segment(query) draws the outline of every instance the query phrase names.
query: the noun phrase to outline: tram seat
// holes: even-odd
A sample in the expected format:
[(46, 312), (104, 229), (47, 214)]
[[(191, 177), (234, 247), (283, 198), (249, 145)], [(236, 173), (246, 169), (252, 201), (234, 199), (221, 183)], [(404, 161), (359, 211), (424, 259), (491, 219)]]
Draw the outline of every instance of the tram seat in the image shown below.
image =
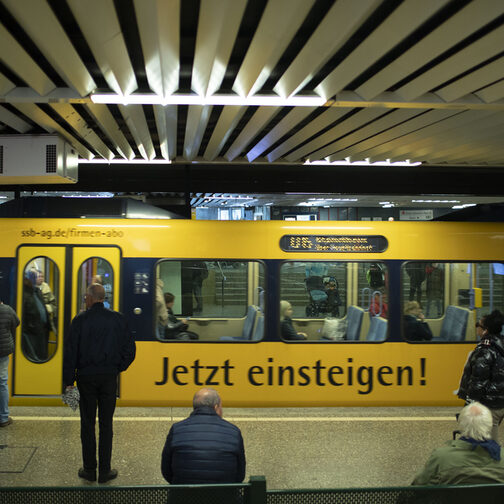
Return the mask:
[(242, 341), (251, 340), (252, 338), (254, 327), (259, 309), (254, 305), (249, 305), (246, 316), (244, 322), (241, 336), (221, 336), (220, 339), (222, 341)]
[(386, 339), (387, 331), (387, 320), (382, 317), (375, 316), (370, 318), (370, 326), (366, 338), (367, 341), (383, 341)]
[(467, 325), (470, 313), (469, 309), (451, 305), (446, 308), (445, 315), (441, 327), (440, 336), (433, 339), (439, 341), (448, 341), (452, 342), (465, 341)]
[(262, 339), (263, 338), (264, 330), (264, 316), (259, 313), (256, 318), (256, 322), (252, 336), (252, 340), (254, 341), (258, 341)]
[(357, 306), (348, 306), (347, 315), (347, 323), (346, 340), (350, 341), (354, 341), (359, 340), (360, 336), (361, 328), (364, 315), (365, 311), (361, 308)]

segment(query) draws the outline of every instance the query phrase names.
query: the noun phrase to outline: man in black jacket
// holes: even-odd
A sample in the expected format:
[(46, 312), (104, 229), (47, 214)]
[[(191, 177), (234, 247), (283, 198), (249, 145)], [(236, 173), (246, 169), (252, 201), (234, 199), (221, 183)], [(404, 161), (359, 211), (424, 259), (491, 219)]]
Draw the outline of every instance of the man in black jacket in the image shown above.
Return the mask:
[(222, 404), (219, 395), (213, 388), (203, 388), (196, 393), (193, 399), (193, 411), (188, 418), (173, 425), (170, 430), (163, 450), (162, 457), (161, 470), (164, 477), (169, 483), (181, 484), (239, 483), (243, 481), (245, 474), (245, 457), (243, 441), (240, 429), (222, 418)]
[(117, 378), (119, 373), (126, 370), (134, 359), (136, 347), (133, 337), (122, 314), (105, 308), (103, 303), (105, 296), (104, 286), (93, 283), (88, 289), (85, 299), (87, 311), (79, 314), (72, 321), (69, 334), (65, 342), (63, 369), (63, 381), (67, 389), (72, 388), (75, 380), (80, 394), (81, 437), (83, 461), (83, 467), (78, 471), (78, 476), (92, 482), (96, 480), (96, 470), (97, 466), (95, 428), (97, 405), (99, 418), (99, 473), (98, 482), (103, 483), (117, 477), (117, 470), (111, 468), (112, 441), (113, 433), (112, 424), (116, 402)]

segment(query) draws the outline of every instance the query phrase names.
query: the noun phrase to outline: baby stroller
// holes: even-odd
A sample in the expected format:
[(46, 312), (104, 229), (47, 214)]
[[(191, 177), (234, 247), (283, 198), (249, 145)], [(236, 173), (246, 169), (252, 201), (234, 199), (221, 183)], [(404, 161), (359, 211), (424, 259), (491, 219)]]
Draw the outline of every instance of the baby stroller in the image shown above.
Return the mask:
[(306, 309), (306, 316), (309, 317), (317, 316), (321, 313), (326, 312), (328, 295), (325, 290), (324, 282), (322, 276), (311, 276), (305, 279), (306, 287), (309, 297), (309, 303)]

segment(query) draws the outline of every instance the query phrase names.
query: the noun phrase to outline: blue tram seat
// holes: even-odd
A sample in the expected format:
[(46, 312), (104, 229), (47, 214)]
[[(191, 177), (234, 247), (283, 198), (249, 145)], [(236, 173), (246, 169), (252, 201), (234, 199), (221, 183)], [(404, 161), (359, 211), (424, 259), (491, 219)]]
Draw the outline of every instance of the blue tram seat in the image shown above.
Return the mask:
[(245, 318), (241, 336), (224, 336), (220, 337), (220, 341), (239, 341), (248, 340), (252, 339), (252, 336), (257, 315), (259, 310), (256, 306), (250, 305), (247, 310), (247, 313)]
[(256, 322), (254, 330), (252, 336), (252, 340), (257, 341), (261, 340), (263, 338), (264, 330), (264, 318), (261, 314), (257, 314)]
[(354, 341), (359, 340), (360, 334), (363, 318), (365, 311), (361, 308), (353, 305), (348, 307), (347, 314), (347, 323), (346, 340), (350, 341)]
[(367, 341), (385, 341), (387, 334), (387, 319), (380, 317), (370, 317), (370, 326), (366, 338)]
[(451, 305), (446, 308), (445, 315), (441, 326), (440, 336), (434, 339), (438, 341), (448, 341), (452, 342), (463, 341), (465, 340), (467, 325), (470, 313), (469, 309)]

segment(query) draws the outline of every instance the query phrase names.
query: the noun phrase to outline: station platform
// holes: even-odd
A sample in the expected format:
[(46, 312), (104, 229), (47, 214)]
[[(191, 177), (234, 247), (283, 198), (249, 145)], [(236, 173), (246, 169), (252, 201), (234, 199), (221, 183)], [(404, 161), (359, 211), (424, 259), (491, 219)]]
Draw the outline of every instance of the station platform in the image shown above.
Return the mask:
[[(461, 409), (456, 407), (282, 408), (224, 408), (224, 418), (236, 424), (241, 430), (244, 438), (247, 462), (246, 482), (253, 475), (265, 475), (269, 489), (407, 486), (423, 466), (432, 450), (452, 438), (452, 431), (458, 427), (454, 416)], [(13, 424), (0, 430), (0, 486), (64, 486), (97, 485), (78, 478), (77, 474), (81, 461), (79, 414), (66, 407), (18, 407), (10, 407)], [(166, 483), (160, 472), (161, 453), (171, 424), (188, 416), (191, 408), (144, 408), (123, 407), (115, 409), (114, 438), (112, 466), (120, 472), (117, 478), (106, 485), (161, 485)], [(501, 427), (500, 438), (504, 437)]]

